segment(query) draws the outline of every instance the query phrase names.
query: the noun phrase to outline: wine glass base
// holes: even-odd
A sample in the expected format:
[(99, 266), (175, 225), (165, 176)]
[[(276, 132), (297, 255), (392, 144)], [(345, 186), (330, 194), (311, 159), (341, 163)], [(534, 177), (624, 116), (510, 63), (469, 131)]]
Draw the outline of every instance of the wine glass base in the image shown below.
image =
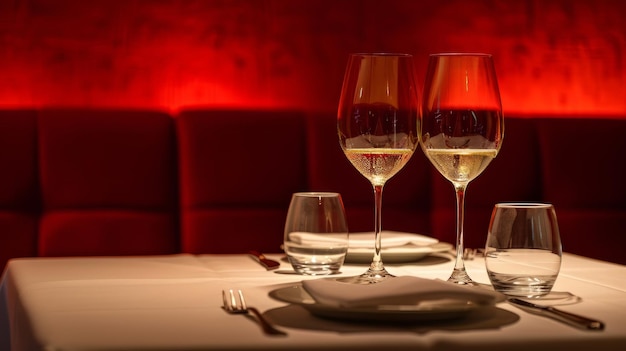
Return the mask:
[(337, 279), (340, 281), (348, 283), (356, 284), (360, 284), (364, 285), (377, 283), (382, 281), (386, 279), (396, 277), (388, 272), (384, 268), (380, 270), (374, 270), (370, 268), (364, 273), (358, 276)]
[(460, 285), (479, 286), (480, 284), (476, 282), (475, 282), (470, 278), (465, 269), (454, 269), (451, 275), (448, 279), (448, 282), (451, 282)]

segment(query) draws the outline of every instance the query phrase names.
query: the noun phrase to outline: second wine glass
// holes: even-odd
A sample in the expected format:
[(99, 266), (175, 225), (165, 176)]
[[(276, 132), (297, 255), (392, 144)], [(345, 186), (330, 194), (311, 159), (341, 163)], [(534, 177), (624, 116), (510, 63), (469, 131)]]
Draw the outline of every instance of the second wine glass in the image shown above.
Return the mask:
[(425, 84), (420, 127), (420, 141), (424, 153), (438, 171), (453, 184), (456, 195), (456, 262), (449, 281), (459, 284), (476, 285), (467, 274), (463, 259), (463, 232), (465, 191), (468, 183), (480, 174), (496, 156), (501, 146), (504, 135), (504, 124), (499, 90), (492, 56), (488, 54), (435, 54), (430, 56)]
[(417, 143), (418, 104), (413, 59), (410, 54), (352, 54), (347, 64), (338, 111), (338, 133), (341, 146), (347, 158), (357, 170), (371, 182), (374, 192), (374, 256), (369, 269), (353, 281), (362, 284), (375, 283), (392, 275), (385, 270), (381, 255), (381, 241), (382, 219), (381, 213), (383, 187), (388, 180), (404, 167), (414, 153)]

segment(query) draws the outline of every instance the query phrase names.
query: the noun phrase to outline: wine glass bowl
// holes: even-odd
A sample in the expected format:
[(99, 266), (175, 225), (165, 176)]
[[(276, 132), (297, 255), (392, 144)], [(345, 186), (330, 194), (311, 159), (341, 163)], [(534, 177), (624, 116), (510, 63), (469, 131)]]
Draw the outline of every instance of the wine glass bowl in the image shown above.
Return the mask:
[(418, 143), (417, 125), (418, 117), (417, 89), (415, 83), (415, 74), (412, 55), (404, 54), (354, 54), (350, 55), (344, 78), (338, 110), (337, 126), (340, 144), (347, 158), (358, 171), (371, 182), (374, 192), (374, 250), (372, 262), (367, 272), (355, 278), (356, 283), (374, 283), (391, 276), (384, 267), (381, 255), (381, 223), (382, 193), (385, 183), (405, 166), (411, 157)]
[(435, 54), (430, 56), (424, 88), (423, 104), (420, 119), (420, 143), (423, 151), (433, 165), (454, 187), (456, 195), (456, 237), (457, 256), (454, 269), (448, 281), (460, 284), (475, 284), (467, 274), (463, 260), (463, 232), (465, 191), (470, 181), (479, 176), (497, 155), (504, 137), (504, 124), (499, 90), (492, 56), (488, 54)]

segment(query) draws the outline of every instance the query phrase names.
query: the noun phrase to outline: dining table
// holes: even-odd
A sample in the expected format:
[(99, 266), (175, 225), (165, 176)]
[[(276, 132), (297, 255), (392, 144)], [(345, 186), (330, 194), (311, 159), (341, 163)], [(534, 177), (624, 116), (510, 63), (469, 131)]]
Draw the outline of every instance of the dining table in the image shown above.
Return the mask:
[[(289, 302), (277, 297), (276, 292), (298, 287), (307, 279), (337, 279), (359, 275), (367, 268), (367, 263), (345, 262), (339, 274), (331, 276), (306, 276), (295, 274), (283, 253), (265, 255), (281, 263), (279, 269), (267, 270), (248, 254), (179, 254), (155, 256), (82, 257), (44, 257), (11, 259), (4, 268), (0, 288), (0, 350), (24, 351), (99, 350), (359, 350), (534, 350), (626, 350), (626, 266), (564, 253), (560, 272), (551, 294), (538, 302), (569, 312), (600, 320), (605, 324), (603, 330), (585, 330), (516, 306), (504, 300), (450, 318), (378, 319), (374, 312), (362, 320), (342, 317), (341, 309), (335, 316), (320, 316), (307, 307), (306, 303)], [(446, 281), (455, 262), (449, 253), (434, 253), (418, 259), (386, 263), (387, 270), (394, 275)], [(254, 316), (228, 313), (223, 307), (223, 290), (242, 289), (248, 306), (256, 307), (284, 335), (269, 335), (264, 332)], [(484, 258), (478, 255), (464, 262), (469, 275), (485, 289), (490, 289)]]

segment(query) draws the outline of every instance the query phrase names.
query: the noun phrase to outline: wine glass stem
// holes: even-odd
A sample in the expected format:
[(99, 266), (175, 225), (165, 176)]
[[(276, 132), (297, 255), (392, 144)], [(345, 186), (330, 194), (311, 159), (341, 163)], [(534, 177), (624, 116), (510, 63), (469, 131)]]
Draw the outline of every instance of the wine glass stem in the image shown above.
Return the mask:
[(382, 201), (383, 185), (373, 185), (374, 193), (374, 213), (375, 243), (374, 241), (375, 250), (374, 257), (369, 270), (376, 271), (380, 271), (384, 270), (384, 267), (381, 256), (382, 240), (381, 234), (382, 228)]
[(460, 284), (474, 284), (474, 283), (469, 276), (466, 271), (463, 257), (464, 253), (463, 231), (465, 212), (465, 192), (467, 187), (467, 183), (454, 183), (456, 198), (456, 257), (454, 270), (448, 281)]

